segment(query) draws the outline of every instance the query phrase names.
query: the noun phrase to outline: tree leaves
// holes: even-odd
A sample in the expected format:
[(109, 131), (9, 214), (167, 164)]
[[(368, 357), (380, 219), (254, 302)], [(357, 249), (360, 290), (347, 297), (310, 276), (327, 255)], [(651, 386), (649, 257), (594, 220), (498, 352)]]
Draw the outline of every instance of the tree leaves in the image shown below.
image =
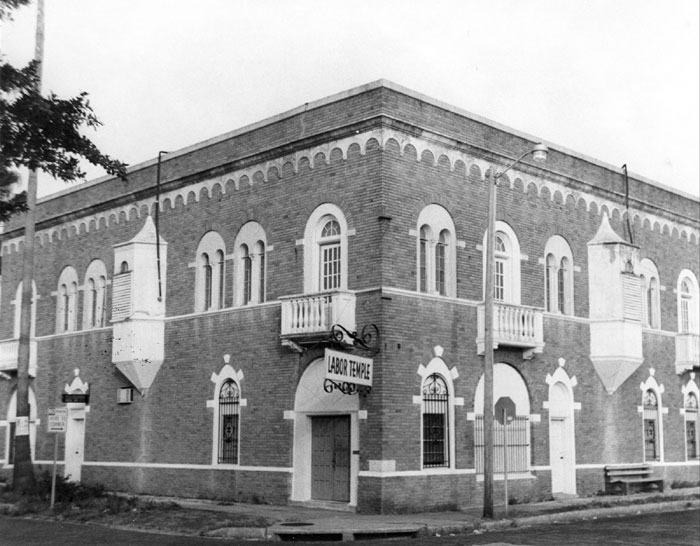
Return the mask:
[(109, 174), (126, 180), (126, 165), (101, 152), (93, 142), (80, 131), (89, 128), (94, 129), (102, 125), (89, 104), (87, 92), (64, 100), (52, 93), (44, 97), (38, 90), (38, 65), (35, 61), (20, 70), (7, 63), (1, 62), (0, 70), (0, 222), (16, 211), (27, 210), (20, 196), (11, 197), (10, 186), (17, 179), (16, 170), (24, 166), (31, 170), (40, 169), (54, 177), (69, 182), (83, 179), (85, 174), (80, 167), (81, 158), (104, 169)]

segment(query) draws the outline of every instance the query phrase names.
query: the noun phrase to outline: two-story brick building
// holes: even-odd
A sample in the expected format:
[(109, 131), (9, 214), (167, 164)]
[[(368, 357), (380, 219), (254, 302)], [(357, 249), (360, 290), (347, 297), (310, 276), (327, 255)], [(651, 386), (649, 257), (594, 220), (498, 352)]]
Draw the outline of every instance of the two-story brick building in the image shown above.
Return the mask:
[[(53, 457), (53, 437), (45, 427), (48, 408), (68, 408), (68, 430), (59, 443), (64, 473), (77, 480), (98, 481), (115, 490), (275, 503), (302, 502), (370, 512), (410, 511), (479, 504), (483, 479), (484, 278), (489, 169), (501, 169), (541, 140), (380, 80), (163, 156), (157, 181), (157, 158), (130, 168), (128, 180), (100, 179), (41, 200), (38, 206), (30, 430), (35, 462), (47, 466)], [(516, 416), (507, 426), (509, 485), (513, 497), (536, 499), (559, 493), (592, 494), (602, 489), (604, 464), (647, 462), (668, 481), (698, 481), (698, 338), (700, 217), (698, 200), (632, 174), (627, 182), (622, 170), (550, 143), (545, 164), (526, 158), (499, 181), (496, 230), (494, 399), (511, 398)], [(0, 324), (0, 463), (7, 474), (12, 466), (23, 226), (19, 217), (3, 226)], [(504, 429), (495, 424), (496, 486), (502, 484)], [(89, 404), (61, 403), (62, 393), (89, 393)], [(328, 361), (335, 372), (347, 372), (347, 381), (328, 380)], [(342, 329), (366, 334), (364, 347)]]

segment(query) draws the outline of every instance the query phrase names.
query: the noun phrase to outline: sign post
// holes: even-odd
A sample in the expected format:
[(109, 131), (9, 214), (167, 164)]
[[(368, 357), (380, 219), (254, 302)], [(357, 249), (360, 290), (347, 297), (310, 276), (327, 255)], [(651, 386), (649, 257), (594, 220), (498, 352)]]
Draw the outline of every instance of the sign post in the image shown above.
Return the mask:
[(58, 433), (66, 433), (67, 421), (67, 408), (48, 408), (48, 424), (47, 428), (49, 433), (54, 433), (54, 454), (52, 478), (51, 495), (50, 507), (53, 509), (55, 502), (56, 469), (57, 465), (58, 445)]
[(508, 518), (508, 479), (507, 468), (508, 464), (507, 453), (507, 424), (515, 418), (515, 402), (509, 397), (500, 397), (495, 405), (495, 414), (496, 418), (503, 427), (503, 461), (505, 508), (505, 517)]

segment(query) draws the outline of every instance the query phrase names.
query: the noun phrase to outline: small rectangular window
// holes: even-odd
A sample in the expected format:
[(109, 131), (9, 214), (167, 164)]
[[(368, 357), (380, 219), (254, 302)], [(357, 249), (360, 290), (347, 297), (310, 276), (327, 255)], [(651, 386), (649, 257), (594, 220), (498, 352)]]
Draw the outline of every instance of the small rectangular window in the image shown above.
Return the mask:
[(133, 388), (129, 387), (124, 388), (119, 388), (117, 391), (117, 400), (118, 404), (129, 404), (133, 402)]

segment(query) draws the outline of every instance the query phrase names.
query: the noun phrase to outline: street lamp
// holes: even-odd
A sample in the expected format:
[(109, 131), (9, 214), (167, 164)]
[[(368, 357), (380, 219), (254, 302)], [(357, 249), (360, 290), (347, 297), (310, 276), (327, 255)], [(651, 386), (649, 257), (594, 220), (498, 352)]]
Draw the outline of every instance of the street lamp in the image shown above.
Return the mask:
[(538, 143), (530, 150), (524, 153), (502, 171), (493, 173), (493, 169), (489, 169), (488, 181), (489, 185), (489, 199), (486, 250), (486, 272), (484, 302), (484, 400), (483, 416), (484, 422), (484, 499), (483, 516), (487, 518), (493, 518), (493, 470), (494, 448), (493, 442), (494, 396), (494, 379), (493, 375), (494, 361), (494, 336), (493, 332), (494, 316), (494, 271), (495, 249), (496, 200), (498, 181), (502, 176), (531, 153), (535, 161), (542, 162), (547, 159), (548, 149), (543, 143)]

